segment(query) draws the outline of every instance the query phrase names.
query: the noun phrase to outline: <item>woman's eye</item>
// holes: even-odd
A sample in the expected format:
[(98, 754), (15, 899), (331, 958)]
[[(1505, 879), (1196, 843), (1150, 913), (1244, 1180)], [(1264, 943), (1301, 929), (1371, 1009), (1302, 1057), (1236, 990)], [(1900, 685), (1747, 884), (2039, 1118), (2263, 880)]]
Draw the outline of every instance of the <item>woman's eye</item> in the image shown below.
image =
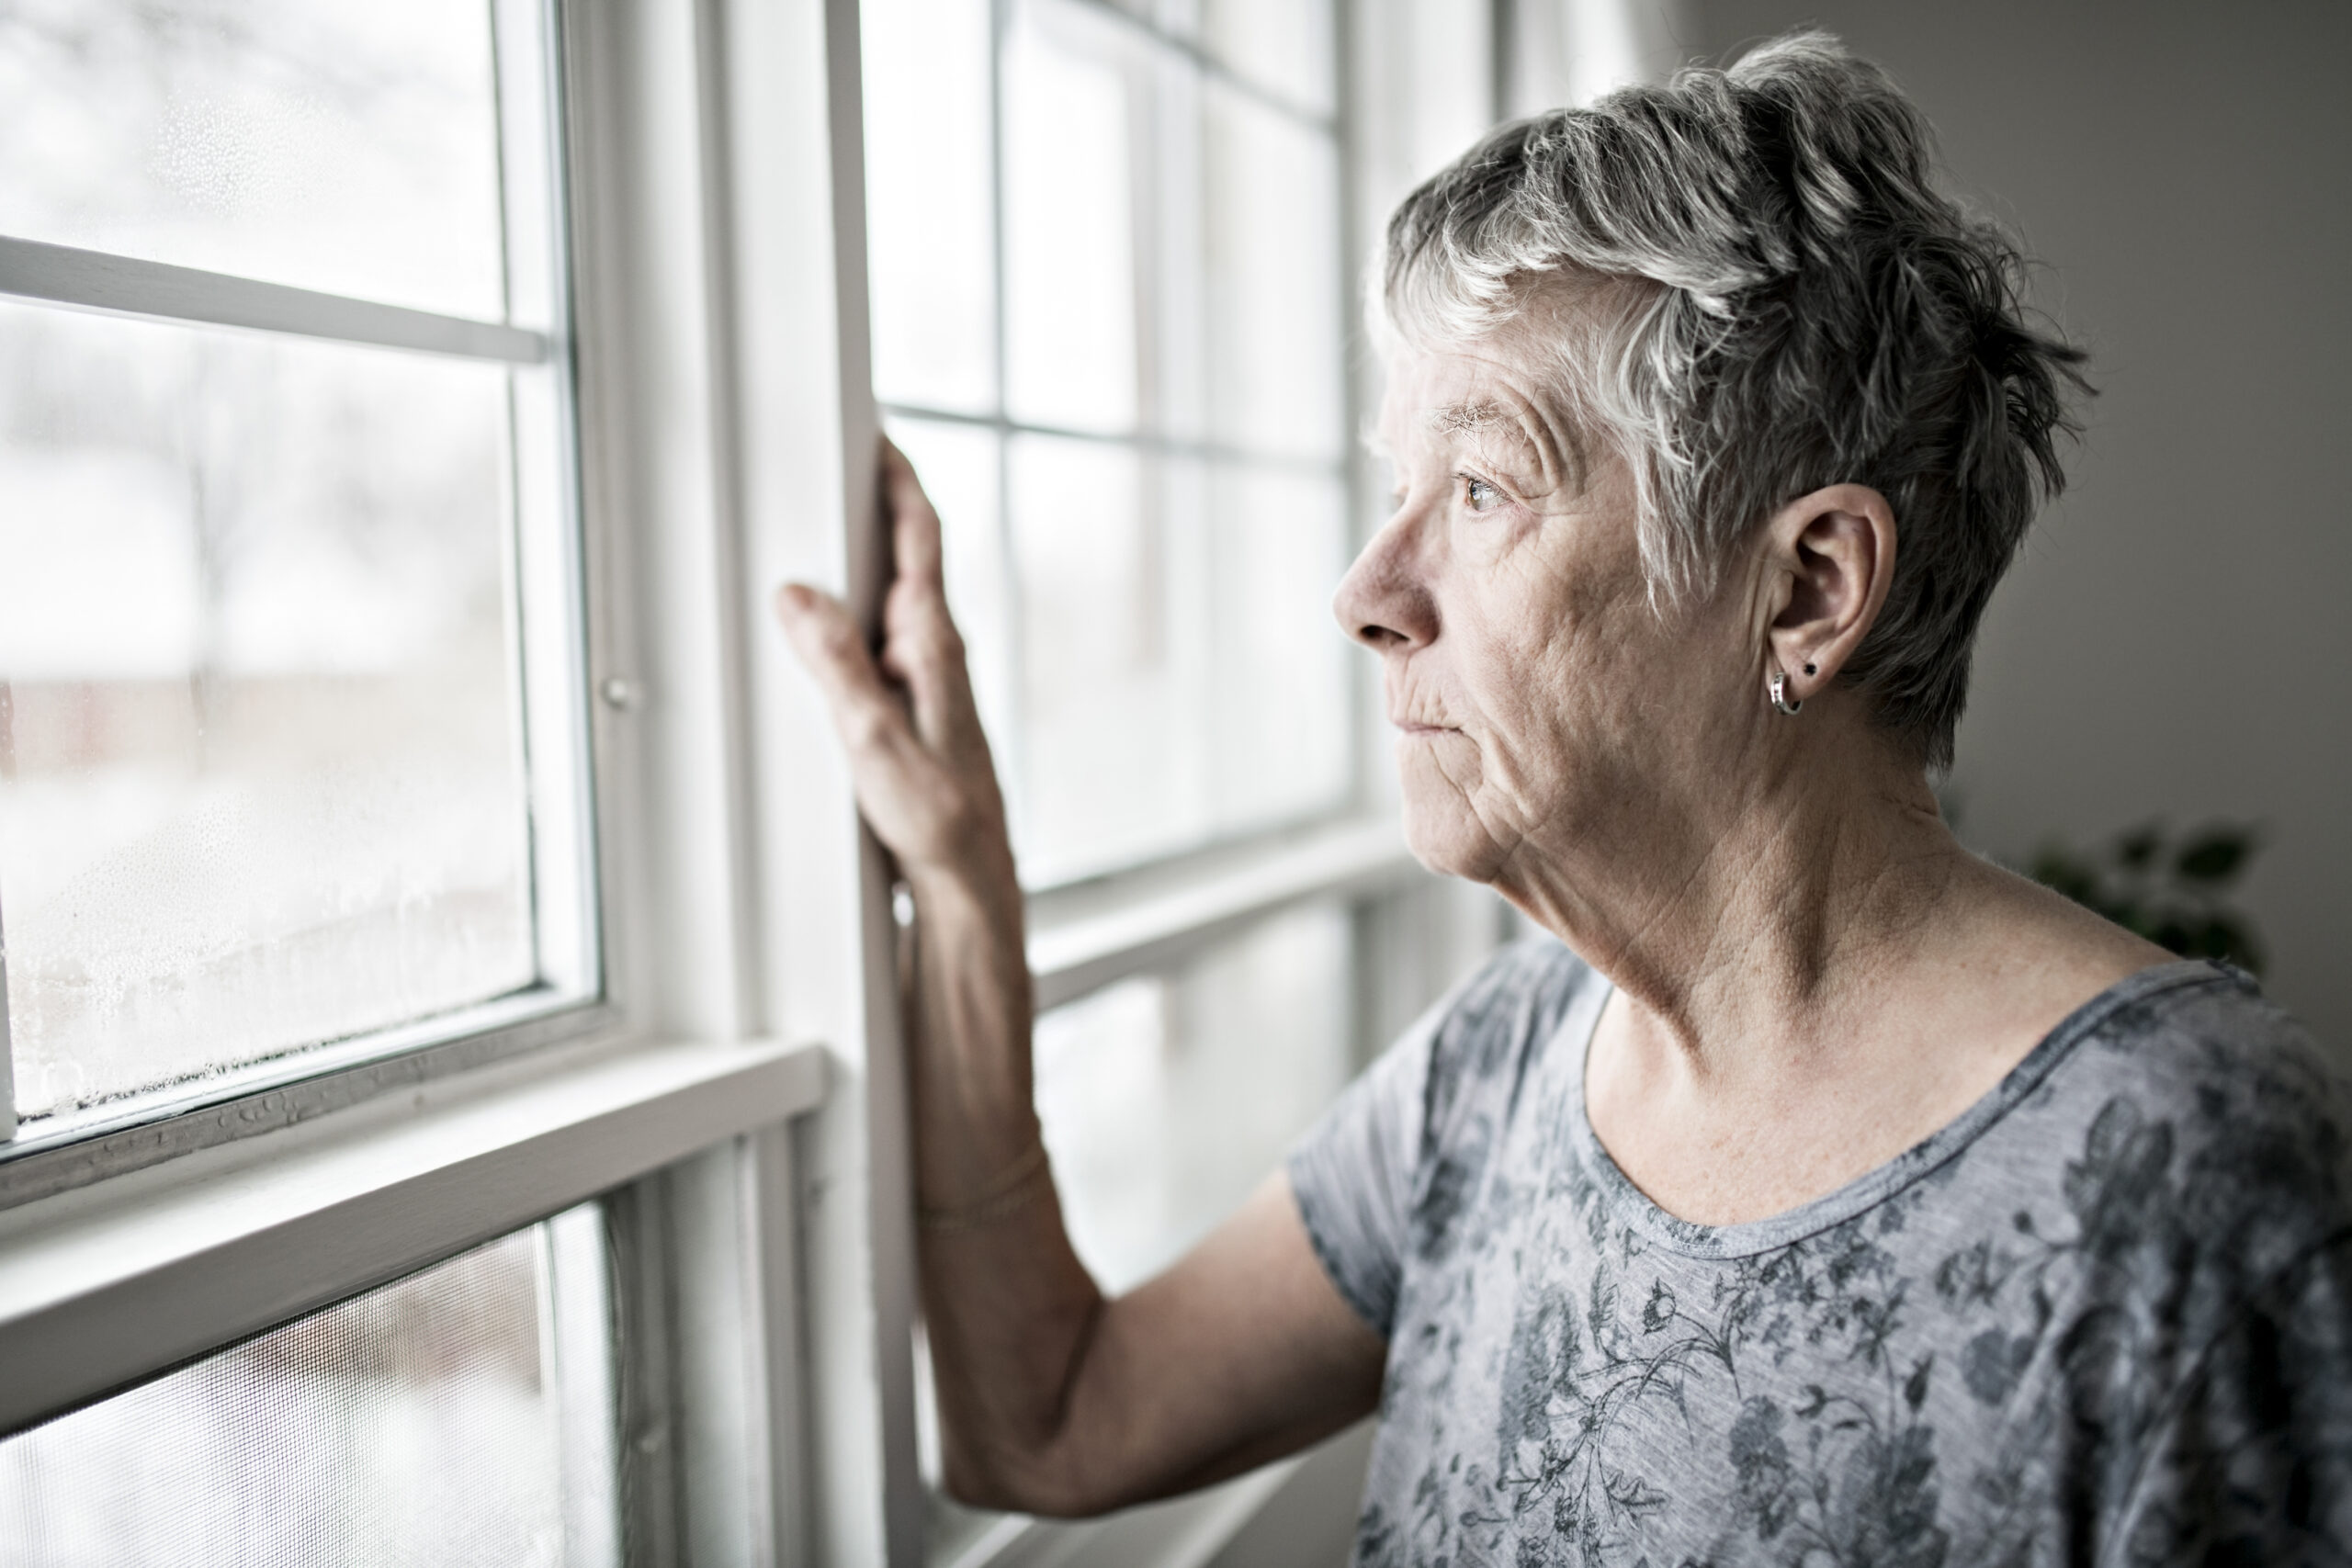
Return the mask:
[(1490, 483), (1474, 476), (1464, 475), (1463, 479), (1465, 503), (1472, 512), (1487, 512), (1501, 504), (1504, 499), (1499, 490)]

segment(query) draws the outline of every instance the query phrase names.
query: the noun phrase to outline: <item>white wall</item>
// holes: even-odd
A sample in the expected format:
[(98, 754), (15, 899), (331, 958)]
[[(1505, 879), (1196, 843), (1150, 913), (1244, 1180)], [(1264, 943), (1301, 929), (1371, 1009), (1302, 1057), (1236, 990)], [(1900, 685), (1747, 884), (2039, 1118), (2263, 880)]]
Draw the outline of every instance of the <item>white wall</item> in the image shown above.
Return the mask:
[(2004, 857), (2022, 857), (2053, 831), (2084, 841), (2153, 815), (2188, 825), (2214, 816), (2258, 819), (2267, 833), (2245, 896), (2273, 957), (2268, 989), (2336, 1043), (2352, 1047), (2351, 833), (2345, 784), (2352, 755), (2352, 515), (2344, 468), (2352, 436), (2352, 306), (2344, 258), (2352, 248), (2352, 99), (2341, 74), (2352, 53), (2352, 6), (2248, 0), (2224, 6), (2172, 0), (1699, 0), (1692, 46), (1717, 51), (1808, 21), (1826, 26), (1895, 73), (1937, 125), (1957, 186), (2018, 227), (2046, 264), (2039, 298), (2095, 355), (2096, 400), (2068, 497), (2045, 518), (1989, 615), (1953, 784), (1963, 838)]

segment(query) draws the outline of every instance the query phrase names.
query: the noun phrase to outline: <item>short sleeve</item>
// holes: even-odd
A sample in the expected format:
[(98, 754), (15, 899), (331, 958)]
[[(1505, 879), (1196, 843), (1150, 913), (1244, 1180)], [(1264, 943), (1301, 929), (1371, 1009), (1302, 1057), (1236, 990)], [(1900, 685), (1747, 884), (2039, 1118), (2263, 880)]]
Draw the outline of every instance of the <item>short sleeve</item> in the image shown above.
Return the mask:
[(2281, 1564), (2340, 1562), (2352, 1558), (2352, 1236), (2338, 1235), (2312, 1248), (2235, 1313), (2183, 1384), (2143, 1460), (2120, 1529), (2123, 1561), (2138, 1563), (2240, 1562)]
[(1424, 1016), (1348, 1089), (1290, 1155), (1287, 1170), (1301, 1216), (1316, 1253), (1339, 1293), (1373, 1329), (1386, 1338), (1395, 1315), (1423, 1118), (1424, 1090), (1435, 1032), (1453, 1000), (1451, 996)]

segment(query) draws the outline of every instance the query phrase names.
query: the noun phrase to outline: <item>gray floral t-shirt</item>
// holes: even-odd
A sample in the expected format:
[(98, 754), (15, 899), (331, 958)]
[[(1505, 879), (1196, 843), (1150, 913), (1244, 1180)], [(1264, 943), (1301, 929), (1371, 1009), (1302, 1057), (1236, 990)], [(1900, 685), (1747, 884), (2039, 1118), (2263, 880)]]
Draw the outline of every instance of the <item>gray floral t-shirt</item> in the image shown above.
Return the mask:
[(2344, 1165), (2352, 1100), (2336, 1062), (2233, 970), (2185, 962), (2134, 976), (2081, 1008), (1961, 1119), (1888, 1165), (1793, 1213), (1754, 1224), (1709, 1228), (1675, 1220), (1638, 1192), (1596, 1142), (1582, 1100), (1584, 1053), (1609, 985), (1547, 938), (1511, 948), (1385, 1056), (1293, 1155), (1290, 1172), (1313, 1243), (1340, 1292), (1390, 1344), (1356, 1555), (1359, 1564), (1834, 1564), (2341, 1562), (2352, 1560), (2352, 1209)]

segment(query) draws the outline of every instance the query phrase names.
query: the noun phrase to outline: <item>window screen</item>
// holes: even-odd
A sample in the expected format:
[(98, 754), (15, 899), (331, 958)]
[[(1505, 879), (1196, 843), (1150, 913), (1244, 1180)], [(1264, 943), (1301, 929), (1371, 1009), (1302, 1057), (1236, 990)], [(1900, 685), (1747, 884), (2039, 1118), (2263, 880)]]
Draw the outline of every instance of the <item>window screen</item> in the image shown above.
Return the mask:
[[(425, 1018), (539, 985), (586, 984), (571, 571), (548, 18), (535, 3), (436, 0), (374, 6), (281, 0), (30, 0), (0, 9), (0, 914), (17, 1111), (35, 1118)], [(102, 277), (119, 315), (61, 305)]]
[(865, 7), (876, 381), (893, 433), (923, 474), (949, 529), (949, 592), (972, 649), (977, 687), (1009, 794), (1024, 879), (1034, 886), (1068, 881), (1335, 809), (1350, 798), (1349, 671), (1327, 606), (1347, 554), (1339, 168), (1329, 6), (1300, 0), (1121, 9), (1094, 0), (874, 0)]
[(303, 1568), (328, 1563), (369, 1568), (595, 1568), (616, 1562), (607, 1302), (599, 1214), (577, 1209), (0, 1443), (0, 1568)]

